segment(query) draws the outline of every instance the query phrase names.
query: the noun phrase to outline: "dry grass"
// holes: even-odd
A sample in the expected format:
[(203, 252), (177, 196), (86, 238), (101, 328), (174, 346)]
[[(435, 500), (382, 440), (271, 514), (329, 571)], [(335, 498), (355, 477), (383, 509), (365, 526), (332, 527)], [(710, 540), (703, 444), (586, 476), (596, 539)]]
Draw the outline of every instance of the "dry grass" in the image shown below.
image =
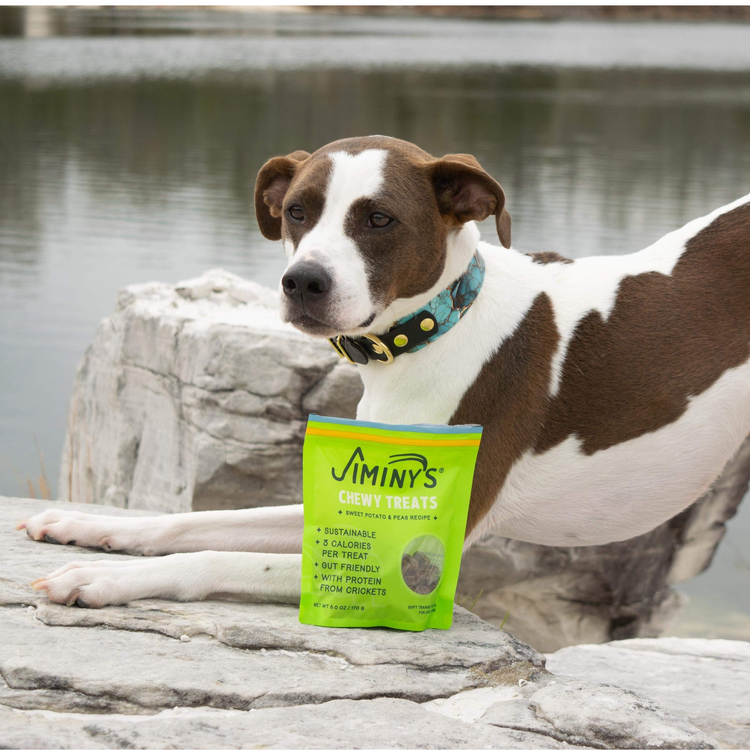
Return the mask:
[(471, 612), (472, 612), (474, 607), (479, 600), (483, 593), (483, 588), (476, 597), (472, 599), (470, 596), (462, 596), (457, 592), (454, 600), (456, 604)]
[[(456, 604), (471, 612), (479, 600), (483, 593), (483, 588), (476, 597), (472, 599), (468, 596), (462, 596), (457, 592), (454, 600)], [(508, 609), (500, 625), (498, 626), (503, 630), (510, 614), (510, 609)]]
[(510, 609), (508, 609), (500, 625), (500, 629), (503, 629), (508, 619), (510, 613)]
[(39, 463), (39, 473), (36, 478), (29, 476), (23, 478), (14, 465), (11, 463), (11, 468), (21, 488), (21, 496), (50, 500), (52, 499), (51, 487), (49, 481), (42, 452), (36, 436), (33, 436), (37, 451)]

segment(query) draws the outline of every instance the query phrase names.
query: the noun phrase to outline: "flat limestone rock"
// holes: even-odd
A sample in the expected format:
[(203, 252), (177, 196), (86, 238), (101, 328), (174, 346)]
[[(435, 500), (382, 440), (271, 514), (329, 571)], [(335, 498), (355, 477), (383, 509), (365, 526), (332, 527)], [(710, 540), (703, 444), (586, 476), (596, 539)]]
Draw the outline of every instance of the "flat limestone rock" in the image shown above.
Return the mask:
[(690, 722), (721, 742), (724, 747), (750, 748), (750, 643), (743, 641), (713, 640), (677, 638), (656, 639), (637, 639), (597, 645), (582, 645), (563, 649), (548, 657), (548, 666), (555, 674), (601, 683), (614, 683), (639, 692), (655, 700), (675, 715), (686, 717)]
[[(543, 668), (544, 660), (535, 650), (494, 626), (457, 606), (453, 627), (449, 630), (429, 630), (417, 634), (379, 628), (371, 629), (323, 628), (299, 624), (296, 606), (215, 601), (199, 602), (174, 602), (162, 600), (140, 600), (123, 607), (108, 607), (96, 610), (57, 606), (29, 587), (30, 582), (75, 559), (131, 559), (125, 555), (108, 555), (100, 551), (35, 542), (13, 529), (17, 521), (59, 504), (41, 500), (0, 499), (0, 568), (3, 578), (0, 588), (0, 603), (34, 605), (36, 620), (51, 626), (83, 626), (155, 633), (175, 639), (204, 635), (233, 648), (246, 650), (277, 649), (308, 651), (337, 656), (354, 665), (407, 665), (416, 669), (466, 670), (474, 667), (492, 670), (521, 661)], [(64, 503), (66, 509), (104, 514), (127, 515), (129, 511), (92, 505)]]
[[(277, 706), (321, 703), (335, 699), (352, 698), (400, 697), (419, 702), (449, 695), (480, 683), (468, 669), (447, 669), (436, 656), (432, 668), (416, 668), (408, 663), (355, 665), (340, 656), (268, 645), (261, 638), (253, 648), (231, 648), (209, 637), (194, 637), (187, 642), (154, 633), (123, 630), (115, 628), (50, 627), (36, 618), (34, 613), (19, 607), (0, 611), (0, 662), (7, 690), (2, 702), (17, 708), (69, 708), (73, 705), (57, 705), (73, 696), (80, 710), (112, 710), (131, 713), (148, 713), (175, 706), (228, 708), (244, 710)], [(280, 618), (279, 626), (282, 630), (285, 618)]]
[(427, 712), (418, 704), (405, 700), (381, 698), (368, 701), (336, 700), (317, 706), (300, 706), (247, 711), (207, 709), (173, 709), (151, 716), (123, 716), (60, 714), (49, 712), (14, 712), (0, 705), (0, 741), (6, 747), (34, 750), (41, 748), (248, 748), (387, 748), (394, 747), (447, 748), (564, 748), (563, 743), (536, 733), (495, 728), (490, 725), (473, 725)]
[(706, 735), (696, 735), (695, 726), (685, 718), (678, 718), (644, 695), (612, 685), (599, 685), (548, 673), (510, 684), (499, 681), (495, 686), (464, 691), (446, 699), (437, 699), (425, 705), (428, 710), (477, 725), (488, 724), (499, 728), (534, 733), (557, 741), (579, 746), (605, 748), (641, 748), (664, 747), (672, 748), (717, 747), (716, 742)]
[[(549, 675), (539, 652), (457, 606), (452, 629), (409, 633), (383, 629), (334, 629), (300, 625), (296, 607), (221, 601), (179, 603), (152, 599), (96, 610), (55, 605), (29, 587), (30, 581), (70, 561), (87, 557), (128, 558), (80, 548), (34, 542), (13, 528), (16, 522), (56, 504), (47, 501), (0, 498), (0, 747), (113, 747), (136, 748), (187, 747), (485, 747), (490, 748), (559, 747), (566, 743), (587, 747), (635, 747), (647, 740), (650, 747), (709, 748), (718, 744), (686, 720), (628, 691)], [(134, 511), (65, 503), (72, 510), (123, 515)], [(646, 728), (634, 712), (634, 704), (645, 708)]]

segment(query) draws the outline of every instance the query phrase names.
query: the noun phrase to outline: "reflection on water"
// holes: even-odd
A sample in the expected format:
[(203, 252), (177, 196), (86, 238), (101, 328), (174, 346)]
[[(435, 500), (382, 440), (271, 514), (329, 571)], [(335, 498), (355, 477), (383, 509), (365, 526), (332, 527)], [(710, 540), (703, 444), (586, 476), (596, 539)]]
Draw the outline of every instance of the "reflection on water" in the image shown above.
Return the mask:
[[(125, 284), (150, 280), (178, 281), (216, 265), (274, 286), (284, 265), (280, 248), (260, 237), (251, 208), (255, 173), (268, 157), (302, 148), (310, 151), (336, 138), (380, 132), (411, 140), (435, 154), (472, 152), (505, 187), (514, 225), (514, 244), (525, 250), (552, 250), (574, 257), (635, 251), (690, 219), (750, 192), (750, 68), (725, 72), (490, 65), (374, 67), (367, 65), (258, 69), (223, 45), (233, 40), (222, 37), (127, 38), (0, 40), (0, 494), (25, 494), (15, 475), (38, 475), (33, 435), (39, 439), (51, 479), (55, 479), (73, 373), (99, 319), (111, 312), (117, 290)], [(709, 573), (684, 587), (717, 612), (738, 618), (750, 638), (750, 577), (727, 544)], [(736, 547), (745, 548), (750, 528), (750, 503), (729, 530)], [(523, 35), (537, 52), (549, 41), (549, 25), (523, 24)], [(378, 42), (420, 27), (401, 20), (375, 29)], [(314, 34), (303, 40), (312, 50), (326, 48), (325, 26), (316, 18)], [(263, 43), (282, 57), (289, 35), (268, 35)], [(179, 51), (192, 65), (170, 74), (170, 50)], [(472, 39), (459, 21), (451, 39), (471, 49)], [(372, 41), (359, 19), (360, 44), (365, 57)], [(303, 36), (305, 21), (294, 16), (295, 34)], [(704, 626), (705, 608), (697, 613), (698, 630)], [(336, 19), (331, 40), (342, 35)], [(492, 240), (492, 224), (482, 230)]]

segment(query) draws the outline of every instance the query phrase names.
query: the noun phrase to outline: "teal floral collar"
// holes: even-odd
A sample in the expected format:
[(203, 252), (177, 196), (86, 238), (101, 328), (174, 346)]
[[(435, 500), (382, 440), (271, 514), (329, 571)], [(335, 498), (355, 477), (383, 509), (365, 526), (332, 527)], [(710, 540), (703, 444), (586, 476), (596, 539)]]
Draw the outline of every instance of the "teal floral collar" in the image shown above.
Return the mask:
[(431, 313), (437, 321), (437, 328), (428, 340), (409, 349), (412, 352), (418, 351), (436, 340), (451, 329), (467, 312), (477, 297), (483, 285), (486, 269), (484, 261), (481, 255), (477, 249), (465, 272), (449, 286), (434, 297), (425, 305), (413, 313), (398, 320), (391, 329), (398, 327), (425, 312)]

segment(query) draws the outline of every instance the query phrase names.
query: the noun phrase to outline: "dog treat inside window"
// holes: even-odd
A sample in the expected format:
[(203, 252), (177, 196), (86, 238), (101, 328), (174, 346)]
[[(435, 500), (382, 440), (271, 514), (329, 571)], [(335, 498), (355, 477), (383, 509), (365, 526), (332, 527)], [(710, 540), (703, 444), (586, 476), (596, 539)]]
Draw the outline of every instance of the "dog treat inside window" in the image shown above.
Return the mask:
[(304, 524), (300, 621), (307, 624), (344, 627), (385, 626), (408, 630), (450, 627), (465, 532), (474, 468), (482, 431), (480, 426), (411, 425), (401, 426), (310, 416), (304, 444)]
[(408, 544), (401, 561), (403, 579), (409, 588), (419, 594), (429, 594), (437, 587), (442, 573), (444, 558), (444, 548), (441, 542), (437, 537), (427, 535), (419, 537)]

